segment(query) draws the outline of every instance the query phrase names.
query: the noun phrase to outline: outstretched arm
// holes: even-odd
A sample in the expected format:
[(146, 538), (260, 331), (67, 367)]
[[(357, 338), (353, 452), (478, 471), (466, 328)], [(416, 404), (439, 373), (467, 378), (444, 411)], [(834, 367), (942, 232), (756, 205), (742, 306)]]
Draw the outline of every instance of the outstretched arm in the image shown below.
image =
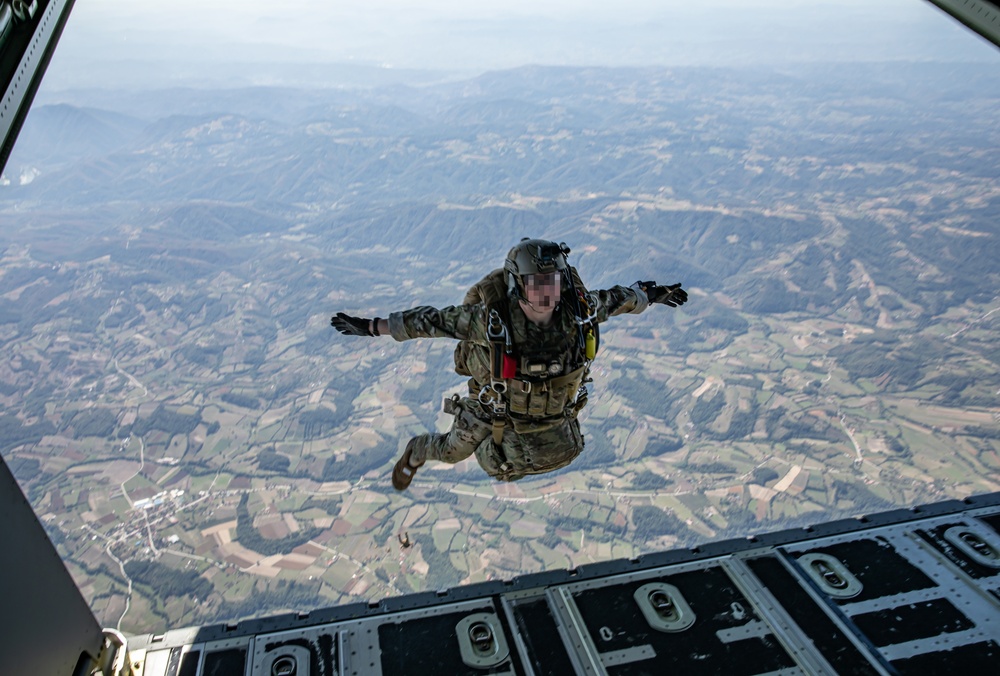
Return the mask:
[(625, 314), (638, 314), (646, 310), (651, 303), (662, 303), (675, 308), (687, 301), (687, 295), (679, 283), (671, 286), (659, 286), (653, 281), (646, 282), (637, 282), (629, 287), (619, 285), (606, 290), (591, 292), (588, 299), (599, 322), (603, 322), (609, 317)]
[(453, 306), (440, 309), (424, 306), (400, 312), (392, 312), (388, 318), (377, 318), (372, 319), (350, 316), (340, 312), (331, 319), (331, 325), (345, 335), (372, 336), (390, 335), (399, 341), (422, 337), (448, 337), (461, 340), (486, 343), (483, 315), (484, 311), (483, 305), (470, 305), (466, 306)]
[(394, 339), (401, 341), (424, 337), (436, 338), (444, 337), (475, 342), (484, 344), (488, 343), (485, 330), (485, 308), (482, 304), (472, 305), (451, 306), (440, 309), (428, 306), (423, 306), (400, 312), (391, 313), (387, 321), (387, 329)]

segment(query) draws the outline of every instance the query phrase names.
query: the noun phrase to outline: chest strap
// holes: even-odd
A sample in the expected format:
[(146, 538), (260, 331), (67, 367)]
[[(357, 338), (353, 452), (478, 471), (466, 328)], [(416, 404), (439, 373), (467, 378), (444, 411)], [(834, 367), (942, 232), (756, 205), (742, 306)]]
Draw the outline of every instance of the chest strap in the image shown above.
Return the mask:
[(569, 373), (559, 377), (543, 381), (541, 384), (550, 389), (562, 387), (584, 377), (588, 366), (584, 365)]

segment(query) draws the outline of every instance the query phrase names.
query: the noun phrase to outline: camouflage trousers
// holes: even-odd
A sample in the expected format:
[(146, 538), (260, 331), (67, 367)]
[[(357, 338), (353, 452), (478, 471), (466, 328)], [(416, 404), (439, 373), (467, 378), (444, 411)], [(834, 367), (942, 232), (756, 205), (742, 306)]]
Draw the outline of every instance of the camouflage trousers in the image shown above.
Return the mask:
[(499, 449), (492, 439), (492, 426), (478, 401), (466, 397), (454, 401), (455, 411), (451, 429), (447, 433), (416, 436), (411, 458), (418, 462), (433, 460), (454, 464), (466, 459), (474, 453), (479, 464), (492, 477), (501, 481), (515, 481), (527, 475), (550, 472), (566, 466), (579, 455), (585, 445), (576, 417), (567, 417), (540, 425), (518, 425), (520, 432), (509, 423), (504, 430), (502, 443)]

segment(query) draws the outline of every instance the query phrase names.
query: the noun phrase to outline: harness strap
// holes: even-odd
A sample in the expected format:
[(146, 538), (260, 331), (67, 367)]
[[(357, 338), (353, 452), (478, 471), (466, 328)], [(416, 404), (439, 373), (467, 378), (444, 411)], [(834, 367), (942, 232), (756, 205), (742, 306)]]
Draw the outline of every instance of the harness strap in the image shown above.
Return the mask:
[(503, 434), (506, 424), (506, 422), (504, 418), (495, 415), (492, 420), (492, 440), (498, 449), (501, 447), (503, 439)]
[(503, 392), (495, 389), (490, 385), (481, 389), (478, 394), (478, 399), (480, 404), (484, 410), (489, 410), (491, 414), (492, 432), (492, 439), (499, 450), (503, 437), (503, 430), (506, 425), (507, 411), (506, 403), (503, 397)]
[[(508, 384), (516, 382), (532, 387), (531, 381), (523, 381), (516, 378), (516, 364), (511, 357), (512, 346), (509, 311), (506, 305), (497, 298), (489, 298), (486, 303), (487, 315), (487, 337), (489, 344), (490, 366), (490, 384), (475, 394), (483, 408), (491, 412), (491, 436), (495, 447), (502, 457), (502, 444), (504, 430), (508, 422), (506, 397)], [(545, 388), (557, 388), (581, 381), (585, 378), (590, 362), (565, 375), (538, 384)], [(587, 350), (586, 357), (591, 360), (592, 356)], [(587, 319), (591, 315), (587, 306)], [(575, 284), (572, 291), (576, 293)]]
[(588, 367), (586, 364), (569, 373), (559, 377), (541, 382), (548, 388), (556, 388), (561, 387), (581, 378)]

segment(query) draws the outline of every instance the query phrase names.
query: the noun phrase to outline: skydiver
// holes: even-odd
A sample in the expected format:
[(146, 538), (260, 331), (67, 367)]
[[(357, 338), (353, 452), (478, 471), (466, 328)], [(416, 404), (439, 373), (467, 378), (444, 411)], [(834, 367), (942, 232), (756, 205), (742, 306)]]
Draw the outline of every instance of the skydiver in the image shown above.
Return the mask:
[(423, 434), (410, 439), (392, 472), (392, 484), (399, 492), (408, 488), (418, 468), (430, 459), (455, 464), (475, 453), (477, 461), (490, 476), (504, 482), (565, 467), (582, 452), (584, 442), (576, 416), (587, 402), (587, 377), (599, 343), (599, 325), (613, 315), (642, 313), (653, 302), (677, 308), (688, 300), (680, 283), (662, 287), (651, 281), (588, 293), (576, 269), (568, 264), (566, 244), (525, 238), (510, 250), (502, 268), (493, 271), (469, 290), (462, 305), (440, 309), (424, 306), (390, 314), (388, 318), (357, 318), (338, 311), (330, 324), (345, 335), (370, 337), (390, 335), (398, 341), (424, 337), (446, 337), (460, 340), (455, 351), (455, 371), (468, 377), (468, 396), (445, 399), (444, 411), (455, 416), (449, 433)]

